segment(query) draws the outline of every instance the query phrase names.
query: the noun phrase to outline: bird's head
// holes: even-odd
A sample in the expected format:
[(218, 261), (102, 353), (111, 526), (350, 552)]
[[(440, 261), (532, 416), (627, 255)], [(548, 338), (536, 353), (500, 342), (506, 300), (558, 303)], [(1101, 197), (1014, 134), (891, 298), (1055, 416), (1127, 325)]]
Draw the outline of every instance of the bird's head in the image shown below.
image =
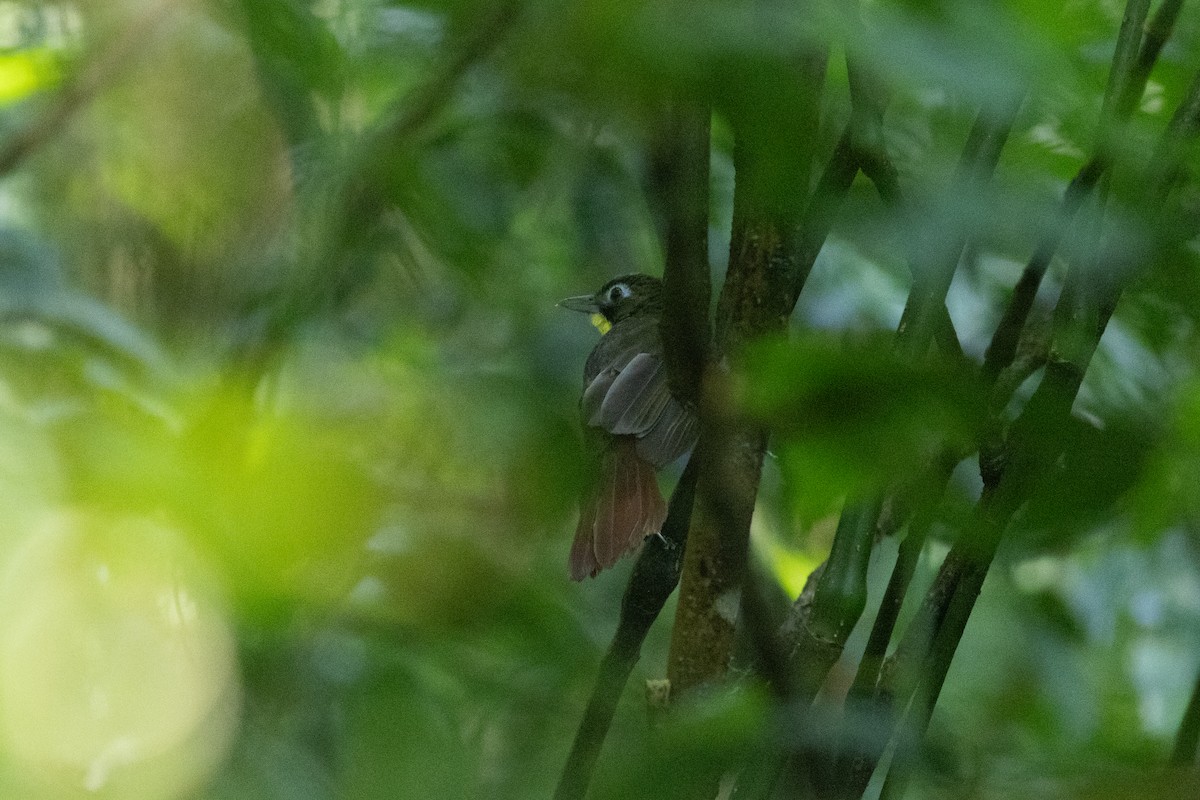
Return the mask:
[(613, 325), (627, 318), (648, 314), (660, 314), (662, 309), (662, 283), (660, 279), (642, 274), (629, 274), (610, 280), (594, 294), (568, 297), (557, 304), (568, 309), (592, 314), (594, 323), (604, 333)]

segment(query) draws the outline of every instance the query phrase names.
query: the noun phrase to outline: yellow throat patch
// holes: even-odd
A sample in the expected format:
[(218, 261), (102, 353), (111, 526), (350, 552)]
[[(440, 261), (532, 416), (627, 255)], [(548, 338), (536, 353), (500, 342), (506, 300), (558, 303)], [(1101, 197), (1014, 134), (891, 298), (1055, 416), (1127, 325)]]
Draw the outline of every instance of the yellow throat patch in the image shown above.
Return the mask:
[(591, 323), (603, 334), (608, 333), (612, 326), (610, 322), (600, 313), (593, 313), (590, 318)]

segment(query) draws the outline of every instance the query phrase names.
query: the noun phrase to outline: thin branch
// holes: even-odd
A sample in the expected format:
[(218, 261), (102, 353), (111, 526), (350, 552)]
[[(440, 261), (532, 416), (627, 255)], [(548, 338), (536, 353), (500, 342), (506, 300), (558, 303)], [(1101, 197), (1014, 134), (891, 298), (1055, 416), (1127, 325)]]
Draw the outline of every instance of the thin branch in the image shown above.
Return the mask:
[(671, 212), (666, 231), (666, 260), (663, 277), (665, 304), (659, 328), (665, 345), (664, 360), (672, 395), (698, 409), (702, 379), (710, 336), (708, 319), (711, 291), (708, 269), (708, 252), (710, 113), (707, 107), (680, 105), (669, 113), (655, 156), (659, 163), (657, 170), (662, 176), (662, 199)]
[(902, 606), (925, 541), (934, 523), (938, 504), (962, 453), (947, 450), (936, 460), (915, 491), (912, 505), (916, 507), (898, 554), (873, 627), (851, 691), (851, 697), (865, 698), (877, 693), (878, 678)]
[[(672, 392), (681, 398), (697, 398), (707, 345), (708, 269), (707, 265), (709, 118), (707, 108), (680, 106), (668, 111), (656, 155), (665, 178), (663, 200), (667, 202), (666, 261), (664, 269), (665, 304), (661, 326), (666, 366), (673, 377)], [(650, 538), (638, 559), (624, 597), (616, 635), (601, 665), (601, 670), (556, 791), (555, 800), (581, 800), (585, 795), (600, 751), (621, 694), (640, 653), (647, 632), (679, 582), (697, 487), (709, 447), (702, 436), (670, 501), (668, 516), (660, 536)]]
[(1166, 132), (1156, 149), (1147, 170), (1146, 191), (1154, 203), (1163, 203), (1178, 176), (1184, 150), (1197, 135), (1200, 127), (1200, 72), (1198, 72), (1170, 123)]
[(1118, 117), (1130, 114), (1143, 93), (1149, 76), (1158, 60), (1162, 50), (1172, 34), (1184, 0), (1163, 0), (1146, 27), (1144, 40), (1139, 50), (1137, 59), (1132, 71), (1126, 95), (1118, 105), (1117, 110)]
[[(737, 357), (746, 344), (767, 335), (783, 333), (798, 293), (797, 276), (807, 273), (828, 228), (828, 216), (817, 234), (804, 227), (804, 190), (809, 182), (826, 59), (823, 49), (801, 58), (785, 106), (804, 110), (789, 133), (792, 146), (784, 159), (765, 158), (777, 144), (778, 120), (775, 110), (749, 105), (732, 121), (736, 140), (734, 210), (727, 272), (715, 314), (716, 362)], [(745, 620), (758, 621), (760, 595), (748, 569), (749, 533), (767, 441), (766, 431), (755, 424), (730, 419), (724, 407), (726, 373), (718, 368), (707, 371), (701, 410), (701, 442), (705, 458), (701, 465), (696, 511), (687, 549), (667, 669), (673, 694), (723, 680), (733, 652), (740, 606)], [(753, 642), (767, 666), (787, 661), (770, 635), (759, 635)], [(818, 214), (825, 211), (823, 196), (808, 207)], [(750, 625), (751, 633), (762, 632), (761, 626)]]
[[(945, 314), (945, 299), (967, 240), (965, 232), (955, 230), (949, 235), (941, 235), (925, 245), (917, 256), (919, 266), (914, 265), (914, 284), (903, 312), (897, 334), (899, 349), (915, 358), (923, 355), (927, 349), (940, 316)], [(985, 109), (978, 115), (968, 140), (968, 151), (975, 150), (974, 157), (968, 159), (965, 152), (951, 191), (957, 200), (958, 195), (975, 191), (993, 174), (1023, 98), (1016, 96), (1006, 103), (994, 117), (992, 109)]]
[[(1111, 127), (1112, 123), (1127, 115), (1144, 88), (1136, 86), (1135, 81), (1139, 71), (1139, 53), (1143, 51), (1142, 44), (1145, 34), (1145, 26), (1151, 0), (1128, 0), (1125, 9), (1110, 70), (1101, 110), (1100, 122), (1103, 137), (1112, 133)], [(1149, 75), (1149, 69), (1145, 69), (1145, 75)]]
[[(795, 658), (801, 677), (798, 682), (802, 692), (801, 700), (809, 700), (819, 687), (824, 675), (841, 654), (847, 636), (863, 610), (866, 594), (865, 573), (871, 542), (883, 503), (881, 496), (849, 507), (844, 512), (835, 535), (827, 568), (818, 586), (809, 621), (800, 638)], [(936, 315), (929, 309), (944, 309), (945, 293), (966, 241), (966, 234), (957, 230), (953, 236), (931, 244), (920, 258), (931, 266), (928, 272), (933, 278), (914, 286), (896, 337), (897, 347), (915, 358), (923, 354), (931, 341)], [(985, 133), (987, 128), (996, 127), (1003, 131), (1012, 126), (1010, 114), (998, 123), (982, 112), (968, 141), (968, 151), (973, 151), (982, 163), (960, 170), (959, 186), (964, 189), (992, 173), (1006, 135)], [(987, 148), (979, 146), (983, 142), (992, 142)], [(968, 183), (964, 176), (968, 174), (973, 176)]]
[(686, 403), (699, 408), (701, 384), (710, 336), (708, 318), (711, 290), (708, 272), (708, 252), (710, 113), (707, 107), (680, 105), (668, 113), (655, 156), (659, 166), (655, 169), (662, 177), (662, 201), (671, 212), (666, 231), (666, 262), (664, 268), (664, 312), (659, 325), (665, 345), (664, 359), (672, 394)]
[[(923, 738), (958, 644), (1005, 529), (1016, 509), (1016, 504), (998, 502), (994, 504), (985, 499), (979, 516), (982, 523), (975, 530), (966, 535), (973, 539), (970, 555), (964, 557), (954, 552), (955, 559), (946, 556), (951, 568), (939, 573), (936, 585), (940, 591), (932, 594), (934, 612), (933, 625), (919, 629), (925, 639), (916, 650), (930, 652), (919, 675), (917, 664), (897, 665), (897, 670), (902, 670), (903, 687), (894, 696), (901, 705), (912, 699), (905, 721), (908, 739), (917, 743)], [(911, 763), (906, 759), (894, 760), (885, 780), (881, 798), (898, 798), (902, 796), (910, 775)], [(936, 631), (930, 640), (930, 627)]]
[[(921, 663), (926, 671), (913, 691), (922, 699), (910, 728), (915, 741), (923, 737), (946, 674), (1005, 529), (1024, 498), (1062, 451), (1064, 429), (1090, 360), (1123, 287), (1122, 280), (1114, 280), (1088, 296), (1097, 310), (1095, 324), (1074, 333), (1073, 361), (1051, 358), (1041, 384), (1011, 428), (1005, 461), (988, 476), (980, 506), (978, 530), (963, 535), (948, 554), (935, 583), (936, 597), (932, 590), (896, 654), (894, 672), (900, 674), (914, 674)], [(1160, 141), (1141, 185), (1146, 189), (1146, 207), (1160, 212), (1165, 203), (1185, 140), (1194, 138), (1200, 128), (1200, 73)], [(1061, 306), (1056, 318), (1056, 327), (1069, 325), (1075, 316)], [(933, 648), (927, 649), (915, 638), (935, 629)], [(1128, 280), (1130, 264), (1113, 264), (1111, 272)], [(896, 697), (903, 703), (908, 686), (899, 689)], [(892, 771), (907, 769), (893, 761)]]
[(612, 642), (601, 663), (598, 676), (554, 796), (556, 800), (582, 800), (585, 796), (601, 749), (627, 681), (640, 656), (641, 647), (650, 628), (678, 582), (690, 523), (696, 484), (698, 457), (693, 453), (670, 500), (668, 515), (660, 536), (648, 538), (637, 560), (623, 598), (618, 626)]
[[(883, 119), (889, 100), (887, 88), (878, 75), (865, 67), (858, 59), (847, 56), (847, 70), (852, 112), (851, 132), (859, 170), (872, 182), (884, 203), (894, 211), (903, 213), (905, 209), (898, 177), (898, 171), (888, 155), (883, 139)], [(952, 321), (943, 303), (936, 311), (935, 334), (939, 349), (957, 360), (965, 357)], [(857, 2), (842, 8), (850, 29), (864, 35)], [(918, 276), (913, 272), (914, 282)]]
[(817, 257), (825, 242), (838, 208), (848, 192), (859, 169), (852, 129), (848, 125), (837, 142), (799, 224), (791, 234), (795, 258), (790, 268), (788, 308), (794, 308)]
[[(862, 172), (873, 184), (884, 203), (895, 212), (903, 212), (905, 207), (898, 177), (898, 171), (885, 151), (881, 149), (862, 157), (860, 168)], [(964, 361), (966, 357), (952, 320), (943, 301), (940, 309), (936, 311), (937, 317), (935, 321), (934, 337), (937, 345), (944, 354), (956, 361)], [(916, 281), (916, 274), (912, 272), (910, 264), (910, 273)]]
[[(990, 385), (995, 384), (1002, 371), (1011, 365), (1016, 354), (1021, 336), (1042, 281), (1064, 233), (1074, 219), (1083, 203), (1094, 189), (1101, 175), (1108, 167), (1108, 161), (1095, 156), (1085, 164), (1067, 186), (1059, 212), (1056, 225), (1039, 243), (1013, 289), (1011, 298), (986, 350), (982, 371), (983, 378)], [(996, 405), (1002, 406), (1003, 402), (996, 401)]]
[[(1183, 0), (1164, 0), (1147, 26), (1144, 40), (1139, 47), (1138, 43), (1148, 4), (1140, 1), (1127, 8), (1102, 105), (1099, 143), (1095, 154), (1083, 165), (1067, 187), (1054, 226), (1040, 241), (1013, 290), (1012, 297), (985, 353), (983, 375), (990, 384), (994, 384), (998, 376), (1011, 365), (1035, 298), (1050, 263), (1063, 237), (1083, 205), (1112, 164), (1112, 141), (1118, 128), (1127, 121), (1144, 90), (1149, 76), (1174, 28)], [(1007, 401), (1006, 395), (993, 399), (993, 407), (1002, 407)]]
[[(900, 545), (896, 561), (877, 614), (847, 700), (849, 708), (871, 708), (874, 716), (888, 718), (892, 715), (891, 695), (880, 682), (889, 645), (928, 533), (933, 524), (938, 502), (958, 460), (951, 456), (942, 459), (922, 482), (915, 512), (908, 526), (908, 531)], [(841, 797), (858, 797), (865, 790), (876, 765), (886, 746), (886, 737), (878, 737), (878, 747), (870, 750), (858, 748), (853, 752), (840, 754)]]

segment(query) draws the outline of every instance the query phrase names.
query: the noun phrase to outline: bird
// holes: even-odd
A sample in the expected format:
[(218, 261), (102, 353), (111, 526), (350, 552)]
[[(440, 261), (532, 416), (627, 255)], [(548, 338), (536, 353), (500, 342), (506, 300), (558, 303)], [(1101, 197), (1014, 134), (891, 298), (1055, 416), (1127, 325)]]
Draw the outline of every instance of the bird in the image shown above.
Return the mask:
[(609, 281), (593, 294), (565, 298), (557, 305), (570, 310), (587, 313), (602, 335), (585, 362), (580, 410), (590, 473), (569, 558), (570, 577), (577, 582), (596, 575), (639, 547), (647, 537), (660, 532), (668, 511), (657, 482), (656, 472), (692, 449), (698, 434), (698, 419), (694, 407), (675, 398), (669, 388), (659, 327), (663, 306), (663, 285), (660, 279), (644, 274), (627, 274)]

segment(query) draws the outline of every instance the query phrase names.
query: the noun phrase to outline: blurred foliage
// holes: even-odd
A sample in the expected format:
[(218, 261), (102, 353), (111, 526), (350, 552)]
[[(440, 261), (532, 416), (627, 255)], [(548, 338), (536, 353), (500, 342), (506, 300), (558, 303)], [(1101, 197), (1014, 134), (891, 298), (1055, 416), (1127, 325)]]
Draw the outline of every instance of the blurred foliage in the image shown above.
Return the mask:
[[(0, 795), (36, 798), (269, 798), (548, 797), (615, 620), (628, 564), (580, 586), (563, 569), (581, 480), (576, 411), (580, 372), (595, 332), (553, 304), (626, 271), (660, 272), (662, 219), (650, 149), (664, 96), (681, 90), (714, 106), (711, 261), (718, 280), (728, 255), (734, 125), (750, 117), (773, 136), (766, 152), (785, 164), (791, 124), (805, 109), (794, 85), (797, 56), (832, 44), (817, 150), (823, 162), (850, 114), (844, 52), (885, 76), (891, 98), (882, 134), (916, 214), (883, 207), (867, 181), (855, 182), (799, 303), (792, 336), (735, 358), (739, 407), (776, 428), (753, 532), (760, 552), (793, 595), (824, 554), (842, 501), (907, 479), (931, 450), (971, 444), (982, 428), (980, 392), (961, 366), (905, 364), (891, 350), (916, 241), (962, 228), (973, 237), (947, 301), (968, 357), (979, 360), (1033, 243), (1050, 227), (1064, 186), (1095, 146), (1097, 117), (1122, 8), (1112, 1), (983, 4), (886, 0), (865, 4), (861, 29), (825, 3), (521, 2), (346, 0), (0, 0), (0, 150), (26, 144), (0, 188)], [(1111, 227), (1149, 268), (1136, 273), (1086, 378), (1065, 456), (1018, 518), (956, 660), (911, 797), (1192, 797), (1195, 783), (1159, 772), (1200, 662), (1198, 278), (1196, 157), (1162, 218), (1120, 204), (1198, 66), (1200, 16), (1184, 12), (1117, 151)], [(648, 730), (640, 681), (661, 674), (668, 633), (660, 623), (624, 696), (595, 787), (595, 797), (689, 797), (695, 766), (710, 770), (777, 743), (781, 724), (754, 691), (713, 697)], [(1027, 96), (991, 187), (968, 197), (947, 190), (973, 114), (1017, 89)], [(980, 490), (971, 458), (956, 471), (911, 595), (919, 595)], [(1061, 287), (1065, 263), (1090, 247), (1090, 223), (1074, 226), (1038, 297), (1042, 318)], [(875, 557), (873, 597), (886, 579), (890, 545)]]
[(736, 405), (770, 426), (788, 497), (798, 504), (797, 511), (810, 522), (837, 509), (843, 498), (863, 496), (912, 479), (912, 465), (934, 459), (943, 447), (967, 451), (982, 433), (984, 398), (971, 371), (941, 362), (916, 367), (895, 353), (888, 338), (854, 343), (798, 338), (787, 343), (764, 342), (747, 354)]

